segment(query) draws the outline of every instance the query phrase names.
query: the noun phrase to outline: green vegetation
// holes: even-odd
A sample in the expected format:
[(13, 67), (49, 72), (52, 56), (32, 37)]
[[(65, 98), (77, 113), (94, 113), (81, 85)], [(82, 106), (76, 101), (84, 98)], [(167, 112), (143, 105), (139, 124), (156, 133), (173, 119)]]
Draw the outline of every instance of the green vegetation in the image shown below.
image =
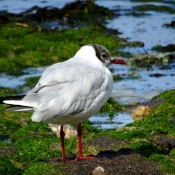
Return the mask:
[(115, 102), (113, 98), (110, 97), (103, 107), (101, 108), (100, 112), (107, 112), (105, 111), (111, 112), (120, 111), (125, 109), (125, 105), (122, 105), (117, 102)]
[(167, 3), (174, 4), (174, 1), (168, 0), (170, 1), (164, 0), (130, 0), (133, 2), (158, 2)]
[(60, 174), (59, 171), (54, 168), (54, 166), (48, 164), (43, 162), (39, 162), (37, 163), (30, 163), (28, 169), (22, 174), (25, 175), (32, 175), (30, 174), (35, 175), (46, 175), (55, 174), (59, 175)]
[(142, 155), (148, 158), (153, 154), (161, 154), (162, 152), (161, 150), (156, 147), (156, 146), (149, 142), (147, 141), (141, 140), (137, 142), (134, 142), (131, 146), (131, 148), (136, 150)]
[(18, 86), (17, 90), (21, 93), (24, 93), (22, 92), (26, 93), (26, 89), (27, 91), (32, 89), (34, 86), (35, 88), (35, 86), (38, 82), (40, 78), (40, 76), (35, 76), (37, 77), (29, 77), (25, 79), (25, 83), (23, 85), (19, 86)]
[(158, 6), (152, 5), (148, 4), (150, 5), (141, 5), (133, 7), (133, 10), (142, 11), (142, 12), (145, 11), (153, 11), (164, 12), (171, 13), (175, 13), (175, 9), (168, 6), (162, 5), (163, 6)]
[[(1, 169), (2, 172), (6, 171), (13, 172), (10, 174), (19, 174), (23, 172), (26, 174), (41, 174), (38, 172), (42, 172), (45, 174), (60, 173), (58, 169), (55, 169), (55, 163), (50, 160), (61, 160), (61, 154), (60, 139), (54, 135), (45, 123), (38, 123), (32, 122), (30, 118), (31, 114), (27, 114), (22, 112), (5, 112), (0, 115), (1, 121), (0, 134), (2, 139), (0, 143), (1, 149), (3, 149), (8, 158), (2, 157), (3, 165)], [(166, 101), (159, 105), (154, 107), (150, 116), (127, 125), (128, 129), (120, 131), (112, 130), (113, 129), (106, 131), (93, 128), (91, 122), (87, 121), (83, 122), (83, 139), (85, 142), (92, 141), (99, 138), (99, 137), (106, 136), (113, 139), (114, 143), (109, 143), (114, 146), (114, 151), (119, 151), (123, 148), (129, 148), (136, 151), (148, 160), (152, 160), (160, 164), (162, 171), (168, 173), (175, 174), (174, 170), (175, 152), (173, 148), (168, 153), (163, 149), (158, 146), (160, 144), (155, 144), (150, 141), (153, 138), (157, 136), (165, 136), (171, 138), (175, 138), (174, 110), (175, 98), (175, 90), (165, 91), (165, 92), (154, 98), (164, 98)], [(73, 137), (65, 140), (66, 150), (67, 157), (75, 157), (77, 154), (77, 138)], [(118, 105), (110, 98), (101, 111), (109, 111), (122, 110), (126, 107)], [(104, 148), (100, 147), (95, 148), (93, 144), (87, 145), (84, 150), (84, 154), (96, 153), (100, 152), (100, 148), (104, 151)], [(11, 89), (5, 88), (1, 88), (1, 95), (4, 93), (16, 93)], [(115, 148), (114, 141), (121, 140), (128, 143), (126, 143)], [(8, 137), (13, 142), (11, 143), (2, 142)], [(59, 161), (56, 164), (62, 167)], [(1, 111), (5, 107), (1, 105)], [(7, 166), (9, 170), (5, 170)], [(77, 124), (72, 126), (77, 127)], [(43, 169), (41, 169), (43, 165)]]
[[(157, 45), (152, 48), (152, 50), (154, 50), (162, 52), (174, 52), (175, 48), (175, 44), (169, 44), (165, 46)], [(168, 24), (167, 23), (167, 25), (168, 25)]]
[(114, 117), (114, 113), (117, 111), (123, 111), (125, 109), (125, 105), (122, 105), (117, 102), (115, 102), (113, 98), (110, 97), (108, 100), (101, 109), (100, 112), (108, 112), (109, 114), (110, 119), (112, 119)]
[(117, 48), (118, 48), (123, 46), (127, 44), (119, 41), (115, 41), (118, 37), (113, 33), (104, 34), (107, 29), (105, 28), (101, 28), (99, 25), (83, 27), (78, 30), (58, 30), (54, 32), (50, 31), (45, 33), (41, 31), (35, 30), (30, 27), (26, 27), (18, 26), (13, 23), (11, 24), (7, 24), (0, 27), (0, 31), (1, 35), (0, 38), (1, 42), (0, 49), (0, 72), (5, 72), (13, 74), (21, 74), (22, 68), (43, 66), (55, 63), (56, 62), (63, 61), (67, 59), (72, 57), (79, 49), (83, 45), (91, 43), (97, 43), (102, 45), (109, 49), (111, 55), (121, 55), (117, 52)]
[(5, 158), (1, 156), (0, 157), (0, 174), (5, 175), (5, 174), (8, 175), (21, 175), (22, 174), (22, 170), (18, 168), (13, 164), (12, 163), (11, 161), (6, 158)]
[(175, 165), (174, 160), (172, 160), (166, 156), (161, 154), (153, 154), (150, 156), (150, 160), (152, 160), (159, 163), (160, 164), (163, 171), (168, 173), (171, 174), (175, 174)]
[(18, 92), (14, 89), (10, 88), (0, 87), (0, 97), (12, 95), (14, 95)]

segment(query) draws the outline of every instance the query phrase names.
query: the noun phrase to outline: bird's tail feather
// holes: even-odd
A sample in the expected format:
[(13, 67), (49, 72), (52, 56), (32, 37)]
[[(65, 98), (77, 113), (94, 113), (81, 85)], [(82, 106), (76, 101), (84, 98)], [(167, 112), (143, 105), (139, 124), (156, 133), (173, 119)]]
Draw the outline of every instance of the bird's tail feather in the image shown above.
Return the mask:
[(24, 95), (20, 95), (18, 96), (12, 96), (4, 97), (0, 97), (0, 104), (4, 104), (9, 105), (5, 110), (6, 111), (22, 111), (29, 112), (33, 111), (33, 107), (29, 106), (22, 105), (24, 104), (22, 101), (22, 99), (26, 96)]
[(33, 108), (31, 107), (24, 106), (16, 105), (17, 106), (13, 105), (8, 106), (5, 110), (6, 111), (14, 111), (18, 112), (16, 111), (20, 112), (18, 111), (25, 112), (33, 112)]
[(0, 104), (7, 104), (3, 101), (10, 100), (23, 100), (21, 99), (25, 97), (25, 95), (19, 95), (17, 96), (10, 96), (4, 97), (0, 97)]

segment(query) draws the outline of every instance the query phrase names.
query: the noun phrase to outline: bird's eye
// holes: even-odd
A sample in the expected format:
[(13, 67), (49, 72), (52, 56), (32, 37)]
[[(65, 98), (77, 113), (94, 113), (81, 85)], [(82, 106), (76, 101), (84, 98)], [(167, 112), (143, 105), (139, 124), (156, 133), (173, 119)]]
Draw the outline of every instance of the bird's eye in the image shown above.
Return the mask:
[(102, 58), (106, 58), (106, 54), (104, 53), (102, 53), (101, 56)]

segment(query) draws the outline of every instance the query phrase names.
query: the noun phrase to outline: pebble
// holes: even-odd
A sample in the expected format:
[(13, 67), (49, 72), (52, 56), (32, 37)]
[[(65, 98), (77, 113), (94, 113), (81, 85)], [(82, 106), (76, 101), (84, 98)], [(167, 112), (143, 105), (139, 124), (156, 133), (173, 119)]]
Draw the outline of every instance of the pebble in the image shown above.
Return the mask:
[(104, 175), (104, 168), (100, 166), (96, 167), (92, 172), (92, 175)]
[(151, 110), (152, 109), (148, 106), (141, 105), (137, 107), (137, 108), (132, 111), (131, 117), (135, 120), (140, 120), (146, 116), (150, 114)]
[[(63, 130), (65, 134), (65, 138), (68, 138), (77, 136), (77, 130), (70, 125), (68, 124), (64, 125), (63, 126)], [(47, 125), (49, 126), (54, 134), (58, 137), (60, 137), (60, 131), (61, 125), (51, 124)]]

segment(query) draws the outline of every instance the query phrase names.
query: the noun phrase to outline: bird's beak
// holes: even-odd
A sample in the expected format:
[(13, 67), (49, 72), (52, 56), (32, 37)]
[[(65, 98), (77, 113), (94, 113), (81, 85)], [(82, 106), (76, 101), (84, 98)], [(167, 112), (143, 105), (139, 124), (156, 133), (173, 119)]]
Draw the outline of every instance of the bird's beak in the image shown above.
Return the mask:
[(127, 64), (127, 62), (123, 61), (125, 60), (115, 58), (111, 60), (111, 63), (114, 64)]

